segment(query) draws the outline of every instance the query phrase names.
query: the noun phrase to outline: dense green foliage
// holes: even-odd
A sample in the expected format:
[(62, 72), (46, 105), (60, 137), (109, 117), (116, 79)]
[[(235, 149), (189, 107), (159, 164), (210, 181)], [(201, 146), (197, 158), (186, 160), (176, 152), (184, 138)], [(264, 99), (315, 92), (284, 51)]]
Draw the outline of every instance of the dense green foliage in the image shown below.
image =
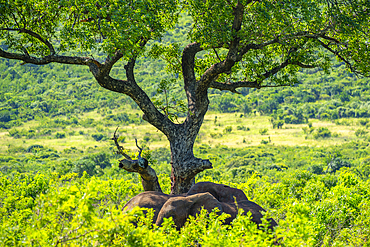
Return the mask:
[[(153, 226), (149, 220), (150, 216), (145, 217), (138, 211), (123, 213), (121, 209), (124, 202), (142, 190), (138, 184), (126, 179), (106, 179), (90, 177), (86, 174), (79, 178), (72, 174), (63, 176), (53, 173), (48, 176), (13, 174), (10, 178), (1, 174), (1, 226), (0, 241), (3, 246), (18, 245), (30, 245), (47, 246), (65, 243), (75, 246), (80, 245), (125, 246), (187, 246), (199, 243), (203, 246), (256, 246), (271, 246), (274, 242), (284, 246), (304, 245), (309, 246), (364, 246), (369, 244), (369, 205), (370, 199), (369, 182), (363, 180), (351, 170), (342, 170), (334, 175), (316, 175), (310, 172), (301, 170), (285, 174), (278, 182), (264, 176), (253, 175), (244, 177), (243, 182), (233, 183), (228, 180), (213, 180), (209, 177), (203, 178), (243, 189), (250, 199), (264, 206), (273, 217), (279, 221), (279, 225), (273, 233), (259, 229), (244, 216), (239, 216), (230, 226), (220, 225), (225, 215), (218, 217), (214, 214), (201, 214), (195, 221), (192, 217), (180, 232), (176, 231), (171, 221), (166, 221), (162, 227)], [(138, 222), (137, 227), (131, 222)]]
[[(262, 145), (233, 148), (223, 145), (208, 145), (200, 141), (194, 150), (197, 157), (209, 158), (215, 168), (198, 174), (197, 181), (213, 181), (242, 189), (249, 199), (264, 207), (279, 225), (273, 232), (258, 228), (245, 216), (239, 216), (229, 227), (221, 224), (226, 215), (207, 214), (203, 212), (197, 219), (191, 218), (180, 232), (176, 231), (170, 219), (160, 228), (150, 223), (151, 212), (146, 216), (139, 210), (122, 213), (123, 204), (142, 191), (138, 175), (118, 169), (118, 157), (109, 138), (109, 127), (139, 125), (143, 122), (135, 110), (138, 106), (129, 98), (103, 89), (97, 85), (87, 68), (55, 64), (38, 66), (0, 59), (0, 130), (13, 140), (0, 155), (0, 246), (7, 246), (172, 246), (269, 246), (276, 244), (284, 246), (370, 246), (370, 148), (367, 135), (370, 113), (369, 79), (358, 77), (348, 72), (343, 62), (329, 70), (329, 63), (335, 58), (317, 50), (316, 43), (312, 41), (302, 44), (306, 50), (294, 55), (309, 63), (314, 62), (320, 69), (310, 70), (288, 67), (267, 83), (290, 83), (292, 87), (259, 89), (238, 89), (240, 96), (214, 89), (207, 90), (211, 101), (209, 110), (219, 113), (235, 113), (239, 116), (252, 118), (256, 115), (268, 115), (274, 129), (286, 128), (290, 124), (308, 123), (302, 130), (307, 139), (321, 140), (339, 136), (325, 127), (313, 127), (309, 119), (330, 120), (338, 126), (362, 126), (355, 131), (356, 140), (329, 147), (291, 146), (279, 146), (271, 144), (268, 128), (259, 129)], [(63, 7), (64, 17), (72, 13), (82, 13), (78, 6), (83, 4), (85, 13), (91, 13), (103, 21), (99, 25), (104, 41), (97, 43), (92, 37), (97, 29), (96, 20), (74, 29), (73, 18), (66, 18), (66, 25), (56, 32), (51, 32), (60, 22), (52, 19), (56, 9), (44, 16), (42, 11), (36, 12), (47, 26), (30, 26), (36, 31), (61, 41), (58, 45), (59, 52), (89, 50), (99, 59), (102, 52), (111, 53), (114, 47), (122, 48), (126, 59), (136, 52), (142, 56), (136, 63), (137, 81), (157, 106), (175, 121), (186, 113), (185, 101), (176, 58), (187, 39), (201, 41), (209, 47), (222, 40), (228, 41), (233, 34), (224, 22), (230, 21), (230, 11), (222, 11), (218, 8), (208, 8), (209, 1), (190, 1), (186, 8), (199, 26), (186, 35), (193, 23), (189, 15), (182, 13), (176, 25), (177, 14), (171, 1), (161, 1), (165, 8), (156, 1), (141, 1), (137, 9), (150, 9), (150, 15), (143, 15), (113, 1), (116, 5), (104, 6), (110, 15), (104, 17), (89, 0), (77, 0), (71, 8)], [(276, 2), (279, 8), (269, 10), (269, 0), (261, 5), (251, 6), (248, 25), (243, 26), (242, 35), (257, 39), (262, 36), (273, 37), (282, 26), (284, 15), (299, 16), (310, 7), (308, 1), (290, 2), (294, 8), (284, 10), (283, 2)], [(252, 78), (280, 62), (279, 52), (287, 43), (283, 42), (254, 53), (244, 63), (245, 74), (238, 73), (235, 67), (229, 77), (220, 79)], [(164, 147), (144, 151), (144, 155), (158, 174), (162, 189), (168, 194), (170, 190), (170, 150)], [(21, 49), (16, 44), (34, 44), (28, 47), (30, 53), (43, 56), (49, 52), (38, 40), (14, 33), (5, 40), (0, 40), (0, 49)], [(24, 145), (26, 140), (57, 140), (60, 144), (74, 135), (107, 145), (83, 148), (76, 143), (63, 150), (41, 143)], [(306, 18), (289, 27), (291, 32), (310, 26), (318, 30), (324, 22), (322, 13), (312, 9)], [(220, 49), (219, 54), (203, 53), (197, 58), (197, 76), (212, 62), (225, 56), (225, 51)], [(24, 4), (24, 8), (53, 8), (42, 5), (43, 1), (17, 1), (0, 2), (0, 13), (12, 8), (12, 4)], [(354, 9), (346, 9), (341, 5), (323, 13), (340, 16), (340, 27), (344, 29), (350, 20), (345, 18)], [(250, 131), (254, 126), (222, 126), (221, 133), (208, 133), (215, 139), (223, 135), (227, 136), (237, 130)], [(137, 33), (143, 33), (154, 40), (146, 51), (129, 43), (138, 38)], [(369, 53), (354, 55), (356, 67), (367, 70)], [(346, 33), (350, 38), (349, 47), (366, 48), (362, 36)], [(126, 78), (122, 63), (117, 63), (110, 74), (117, 78)], [(142, 18), (143, 22), (129, 27), (122, 21), (131, 18)], [(147, 132), (142, 141), (160, 140), (163, 136)], [(24, 21), (32, 24), (33, 13), (28, 13)], [(118, 20), (117, 27), (105, 20), (109, 17)], [(369, 17), (359, 16), (352, 25)], [(216, 6), (224, 5), (226, 1), (214, 1)], [(220, 35), (210, 36), (210, 28)], [(124, 143), (126, 138), (135, 136), (122, 136), (119, 140)], [(264, 66), (256, 66), (257, 57)], [(169, 79), (167, 74), (174, 74), (176, 79)], [(344, 50), (342, 56), (353, 56)], [(133, 158), (137, 153), (128, 151)], [(79, 18), (90, 17), (86, 14)]]
[[(195, 220), (191, 219), (181, 231), (177, 232), (169, 221), (160, 228), (154, 226), (138, 211), (123, 213), (121, 209), (125, 202), (134, 195), (142, 191), (138, 176), (118, 169), (116, 161), (118, 157), (108, 151), (98, 154), (93, 148), (86, 151), (92, 154), (86, 154), (81, 150), (73, 148), (60, 152), (37, 145), (10, 153), (1, 156), (2, 171), (1, 178), (1, 231), (0, 240), (3, 245), (35, 245), (47, 246), (65, 243), (73, 245), (134, 246), (171, 246), (175, 245), (185, 246), (200, 243), (204, 246), (232, 245), (231, 246), (249, 245), (270, 246), (274, 243), (279, 243), (284, 246), (295, 246), (303, 244), (309, 246), (362, 246), (368, 244), (370, 192), (370, 147), (367, 142), (357, 141), (330, 148), (300, 147), (284, 147), (271, 145), (251, 146), (240, 149), (221, 146), (210, 147), (204, 144), (195, 149), (197, 156), (211, 159), (215, 167), (198, 175), (197, 181), (210, 181), (227, 184), (244, 190), (248, 198), (268, 210), (268, 214), (279, 222), (279, 226), (271, 233), (261, 231), (244, 216), (240, 216), (233, 222), (232, 227), (220, 225), (224, 216), (202, 215)], [(165, 192), (170, 192), (169, 172), (170, 151), (161, 147), (145, 154), (158, 173)], [(140, 222), (137, 226), (133, 226), (132, 221)]]

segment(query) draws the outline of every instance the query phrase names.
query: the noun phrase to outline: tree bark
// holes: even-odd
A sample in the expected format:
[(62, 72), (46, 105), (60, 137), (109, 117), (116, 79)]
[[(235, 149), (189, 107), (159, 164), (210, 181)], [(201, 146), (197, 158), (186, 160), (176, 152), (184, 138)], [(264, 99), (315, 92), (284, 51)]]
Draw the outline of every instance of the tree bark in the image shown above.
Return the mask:
[(158, 178), (154, 169), (149, 166), (147, 160), (143, 158), (139, 158), (138, 160), (133, 160), (125, 159), (120, 161), (119, 167), (124, 169), (129, 172), (135, 172), (139, 173), (141, 177), (141, 181), (144, 191), (155, 191), (162, 192), (161, 188), (158, 181)]
[[(180, 125), (176, 132), (169, 139), (171, 151), (171, 190), (171, 194), (178, 194), (187, 193), (190, 188), (194, 185), (195, 181), (195, 176), (204, 170), (213, 168), (211, 163), (209, 160), (205, 160), (195, 157), (193, 151), (193, 146), (201, 125), (199, 122), (198, 125), (191, 125), (187, 129), (186, 120), (183, 125)], [(200, 119), (202, 123), (202, 118)]]

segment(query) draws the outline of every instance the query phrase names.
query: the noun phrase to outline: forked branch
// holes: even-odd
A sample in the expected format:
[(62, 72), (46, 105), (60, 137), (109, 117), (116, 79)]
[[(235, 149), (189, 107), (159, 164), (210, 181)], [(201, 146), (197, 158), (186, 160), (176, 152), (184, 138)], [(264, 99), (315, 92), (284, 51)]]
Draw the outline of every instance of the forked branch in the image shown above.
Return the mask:
[(147, 159), (141, 157), (142, 148), (138, 146), (136, 137), (135, 140), (136, 146), (138, 147), (139, 151), (138, 159), (134, 160), (128, 155), (124, 152), (124, 148), (118, 144), (118, 140), (119, 136), (117, 134), (118, 126), (114, 133), (112, 140), (114, 140), (116, 146), (118, 150), (117, 153), (123, 155), (126, 159), (120, 160), (119, 167), (129, 172), (135, 172), (140, 174), (141, 178), (142, 185), (145, 191), (155, 191), (162, 192), (161, 188), (158, 181), (158, 178), (154, 169), (149, 166)]

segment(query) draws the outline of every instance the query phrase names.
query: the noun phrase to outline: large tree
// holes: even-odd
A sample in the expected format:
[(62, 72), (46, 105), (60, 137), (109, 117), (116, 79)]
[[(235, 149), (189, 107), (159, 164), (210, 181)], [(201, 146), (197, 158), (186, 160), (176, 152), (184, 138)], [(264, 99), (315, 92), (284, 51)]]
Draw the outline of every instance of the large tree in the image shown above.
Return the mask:
[[(183, 0), (0, 0), (0, 38), (2, 42), (0, 49), (0, 57), (19, 60), (27, 63), (39, 65), (51, 63), (58, 63), (87, 66), (99, 84), (109, 90), (125, 94), (133, 99), (144, 113), (143, 118), (166, 135), (170, 143), (172, 172), (172, 193), (177, 194), (187, 192), (194, 182), (195, 175), (203, 170), (212, 168), (211, 161), (194, 157), (193, 145), (207, 111), (209, 103), (207, 92), (209, 88), (232, 91), (237, 94), (237, 89), (243, 87), (256, 88), (288, 86), (297, 83), (296, 73), (302, 69), (319, 68), (327, 72), (335, 61), (344, 63), (351, 72), (360, 75), (369, 75), (370, 48), (369, 30), (370, 0)], [(173, 122), (166, 109), (153, 104), (153, 100), (140, 88), (135, 79), (135, 61), (146, 56), (165, 59), (170, 67), (169, 74), (182, 80), (187, 99), (187, 118), (181, 123)], [(161, 190), (154, 171), (142, 158), (133, 161), (128, 156), (120, 165), (127, 170), (140, 173), (145, 190)], [(181, 12), (185, 15), (191, 16), (193, 22), (187, 37), (188, 44), (184, 46), (180, 44), (161, 44), (161, 37), (178, 23), (178, 17)], [(113, 67), (119, 60), (125, 63), (126, 78), (113, 78), (110, 74)]]

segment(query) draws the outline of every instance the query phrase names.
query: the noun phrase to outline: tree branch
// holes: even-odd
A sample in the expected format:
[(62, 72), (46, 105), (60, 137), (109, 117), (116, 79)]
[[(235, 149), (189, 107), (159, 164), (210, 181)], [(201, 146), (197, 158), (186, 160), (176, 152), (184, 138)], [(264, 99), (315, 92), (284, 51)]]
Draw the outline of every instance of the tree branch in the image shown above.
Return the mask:
[(320, 30), (320, 32), (313, 34), (307, 31), (301, 31), (293, 34), (282, 36), (280, 35), (270, 40), (259, 44), (251, 43), (244, 45), (239, 49), (239, 53), (237, 59), (239, 61), (241, 60), (243, 55), (245, 55), (248, 51), (253, 50), (259, 50), (267, 46), (296, 38), (300, 38), (304, 37), (311, 38), (315, 38), (321, 37), (325, 39), (330, 40), (336, 43), (340, 43), (340, 41), (339, 41), (334, 38), (330, 37), (324, 34), (328, 31), (328, 28), (323, 28), (325, 29)]
[(245, 55), (248, 51), (253, 50), (258, 50), (263, 48), (272, 44), (279, 43), (279, 39), (277, 38), (276, 38), (269, 41), (258, 44), (252, 43), (250, 43), (241, 47), (239, 50), (237, 58), (238, 62), (239, 61), (242, 59), (243, 55)]
[(56, 53), (54, 48), (52, 44), (47, 40), (43, 38), (38, 34), (30, 30), (23, 28), (19, 28), (15, 29), (11, 28), (1, 28), (0, 31), (15, 31), (19, 33), (24, 33), (28, 34), (33, 37), (37, 39), (43, 43), (47, 46), (49, 50), (51, 55), (54, 55)]
[(135, 139), (136, 144), (140, 151), (137, 160), (132, 160), (131, 157), (126, 154), (123, 147), (119, 145), (118, 140), (118, 136), (116, 135), (118, 127), (114, 133), (112, 140), (114, 140), (116, 146), (119, 154), (123, 155), (127, 159), (120, 160), (119, 167), (129, 172), (135, 172), (140, 174), (143, 188), (146, 191), (155, 191), (162, 192), (155, 170), (148, 165), (148, 161), (144, 158), (141, 157), (142, 148), (139, 147), (137, 143), (137, 139)]
[(336, 51), (331, 48), (330, 49), (330, 44), (326, 44), (320, 40), (318, 39), (316, 39), (322, 46), (330, 52), (334, 54), (335, 55), (346, 64), (351, 71), (352, 72), (357, 75), (363, 75), (365, 74), (361, 73), (354, 68), (350, 61), (341, 55), (340, 55), (338, 51)]
[[(108, 75), (110, 72), (115, 63), (117, 63), (123, 56), (123, 52), (122, 54), (121, 50), (117, 50), (113, 55), (108, 55), (104, 63), (103, 65), (102, 63), (101, 73)], [(139, 43), (140, 47), (144, 47), (147, 44), (148, 40), (143, 37), (140, 37), (136, 43)], [(132, 58), (136, 60), (136, 55), (135, 54)]]
[(1, 49), (0, 50), (0, 57), (6, 58), (9, 59), (13, 59), (22, 61), (25, 63), (29, 63), (37, 65), (43, 65), (48, 64), (54, 62), (64, 64), (84, 65), (88, 65), (92, 63), (93, 63), (98, 66), (102, 65), (97, 61), (91, 58), (85, 57), (76, 57), (68, 56), (54, 55), (56, 54), (45, 56), (40, 58), (31, 56), (27, 53), (25, 54), (13, 53), (5, 51)]
[(281, 64), (280, 65), (275, 67), (270, 70), (259, 76), (257, 77), (260, 79), (253, 81), (241, 81), (230, 83), (225, 83), (217, 82), (215, 81), (211, 82), (210, 87), (211, 88), (230, 91), (234, 93), (240, 93), (235, 90), (238, 88), (245, 87), (252, 88), (256, 88), (258, 89), (268, 87), (276, 87), (287, 86), (290, 84), (284, 85), (261, 85), (261, 81), (270, 77), (277, 73), (281, 70), (289, 65), (296, 65), (303, 68), (314, 68), (317, 66), (311, 65), (307, 65), (302, 63), (298, 61), (290, 61), (289, 57), (290, 53), (295, 52), (291, 49), (288, 54), (288, 58)]
[(199, 52), (203, 50), (200, 45), (199, 43), (191, 43), (185, 47), (183, 51), (181, 65), (182, 63), (182, 70), (185, 86), (186, 87), (191, 82), (195, 82), (194, 64), (195, 62), (195, 55)]
[(123, 56), (123, 55), (120, 50), (118, 50), (111, 56), (108, 55), (103, 65), (102, 72), (103, 73), (109, 74), (109, 73), (116, 62), (117, 63)]
[(231, 69), (238, 60), (238, 50), (240, 39), (238, 36), (238, 31), (240, 31), (242, 24), (244, 13), (244, 5), (238, 1), (236, 7), (233, 8), (233, 12), (234, 18), (232, 28), (234, 32), (234, 37), (229, 46), (229, 50), (225, 60), (218, 63), (214, 64), (208, 69), (204, 73), (198, 83), (197, 94), (202, 94), (206, 92), (209, 87), (210, 83), (215, 80), (215, 79), (219, 74), (231, 71)]

